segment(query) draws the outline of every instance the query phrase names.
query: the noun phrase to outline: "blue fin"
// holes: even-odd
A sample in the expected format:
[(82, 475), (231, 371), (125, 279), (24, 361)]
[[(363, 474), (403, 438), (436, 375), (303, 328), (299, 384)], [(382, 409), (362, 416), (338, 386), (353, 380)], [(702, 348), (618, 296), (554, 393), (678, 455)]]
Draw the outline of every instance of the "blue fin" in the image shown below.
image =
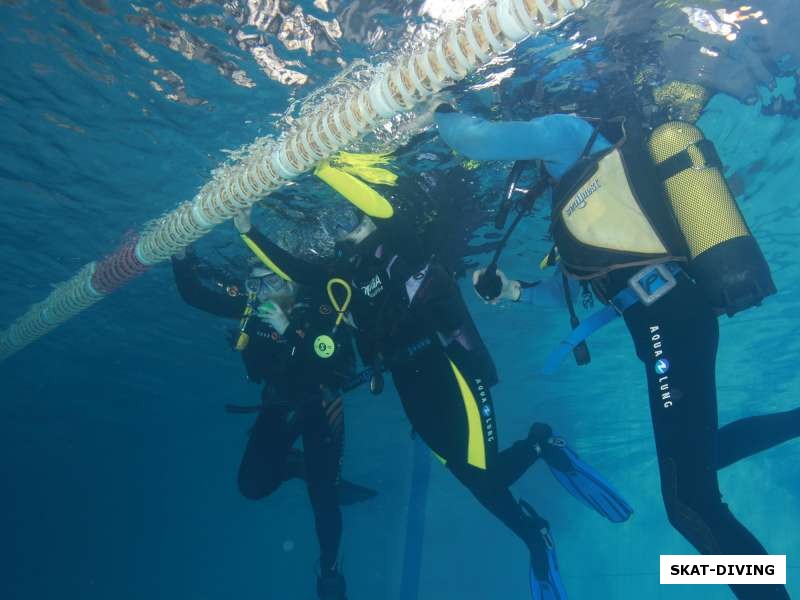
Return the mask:
[(533, 564), (531, 565), (530, 574), (530, 580), (532, 600), (567, 600), (567, 594), (565, 589), (561, 580), (554, 544), (551, 536), (548, 530), (542, 534), (545, 541), (547, 562), (546, 570), (547, 574), (545, 578), (539, 578), (535, 573)]
[(568, 447), (564, 441), (559, 438), (553, 438), (542, 449), (542, 454), (555, 478), (568, 492), (580, 501), (614, 523), (620, 523), (628, 520), (634, 511), (625, 500), (596, 470), (580, 459), (576, 453)]
[(531, 538), (526, 541), (530, 550), (530, 581), (532, 600), (567, 600), (567, 595), (561, 579), (556, 556), (555, 547), (548, 523), (538, 515), (530, 504), (520, 498), (519, 505), (529, 525)]

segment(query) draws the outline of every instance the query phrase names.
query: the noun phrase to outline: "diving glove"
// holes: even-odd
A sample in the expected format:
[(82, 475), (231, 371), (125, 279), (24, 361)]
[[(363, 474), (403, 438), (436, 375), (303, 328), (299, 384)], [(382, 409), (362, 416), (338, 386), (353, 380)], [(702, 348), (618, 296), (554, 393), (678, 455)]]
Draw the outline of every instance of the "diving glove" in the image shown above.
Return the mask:
[(252, 208), (246, 208), (236, 214), (233, 219), (234, 225), (240, 234), (245, 234), (249, 232), (252, 226), (251, 221)]
[(273, 302), (267, 302), (260, 305), (257, 310), (257, 316), (261, 321), (270, 325), (279, 335), (283, 335), (289, 327), (289, 319), (282, 309), (278, 305)]
[(384, 366), (384, 362), (383, 355), (379, 353), (375, 358), (373, 364), (373, 371), (369, 383), (370, 392), (374, 395), (380, 395), (384, 389), (384, 380), (383, 376)]
[(519, 300), (521, 293), (520, 281), (511, 280), (500, 270), (496, 268), (494, 276), (487, 274), (485, 269), (480, 269), (473, 272), (473, 283), (476, 293), (485, 301), (493, 304), (503, 300), (510, 300), (515, 302)]

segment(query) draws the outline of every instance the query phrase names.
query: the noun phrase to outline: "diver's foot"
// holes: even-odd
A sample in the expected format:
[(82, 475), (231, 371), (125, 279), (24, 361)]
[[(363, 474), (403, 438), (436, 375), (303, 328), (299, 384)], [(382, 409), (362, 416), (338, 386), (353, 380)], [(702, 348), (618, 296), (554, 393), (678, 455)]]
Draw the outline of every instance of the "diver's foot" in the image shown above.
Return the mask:
[(530, 583), (532, 600), (567, 600), (567, 594), (561, 580), (553, 541), (548, 522), (541, 518), (527, 502), (520, 500), (520, 504), (529, 531), (526, 542), (530, 552)]
[(549, 442), (553, 437), (553, 430), (549, 425), (542, 423), (534, 423), (529, 430), (528, 439), (529, 442), (543, 446)]
[(562, 442), (562, 440), (557, 440), (554, 436), (553, 430), (548, 424), (540, 423), (534, 423), (530, 428), (526, 443), (530, 446), (537, 457), (543, 458), (548, 461), (553, 458), (553, 447), (554, 443)]
[(532, 444), (537, 454), (541, 457), (545, 459), (549, 466), (559, 468), (562, 470), (568, 470), (571, 465), (571, 461), (564, 451), (566, 447), (566, 441), (562, 438), (555, 436), (552, 427), (547, 424), (541, 423), (534, 423), (530, 428), (527, 440), (529, 444)]
[(341, 479), (338, 488), (339, 505), (348, 506), (364, 502), (370, 500), (376, 496), (378, 492), (372, 489)]
[(319, 600), (347, 600), (346, 595), (346, 586), (344, 578), (338, 571), (333, 570), (324, 572), (317, 577), (317, 592)]

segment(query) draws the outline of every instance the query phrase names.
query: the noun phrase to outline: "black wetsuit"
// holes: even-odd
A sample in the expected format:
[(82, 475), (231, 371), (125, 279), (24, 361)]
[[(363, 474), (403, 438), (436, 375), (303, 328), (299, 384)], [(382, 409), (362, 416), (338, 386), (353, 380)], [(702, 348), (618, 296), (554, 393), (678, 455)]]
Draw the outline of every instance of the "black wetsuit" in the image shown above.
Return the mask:
[[(321, 569), (333, 569), (337, 559), (342, 529), (342, 519), (337, 492), (340, 477), (344, 439), (343, 403), (336, 390), (353, 376), (354, 355), (347, 327), (341, 327), (332, 335), (337, 315), (326, 299), (314, 293), (307, 295), (300, 294), (290, 315), (290, 325), (283, 336), (254, 316), (249, 319), (245, 332), (251, 337), (242, 354), (249, 380), (255, 383), (264, 383), (261, 410), (252, 428), (240, 467), (238, 481), (241, 494), (250, 499), (260, 499), (274, 492), (285, 481), (303, 473), (314, 513), (321, 552)], [(225, 280), (223, 273), (212, 286), (205, 286), (197, 273), (195, 259), (173, 260), (175, 279), (181, 295), (186, 302), (211, 314), (232, 319), (241, 319), (249, 301), (235, 282)], [(325, 358), (317, 354), (313, 344), (319, 335), (331, 335), (337, 347), (332, 356)], [(293, 444), (302, 436), (304, 464), (298, 464), (299, 454), (292, 451)]]
[[(650, 407), (659, 461), (662, 494), (670, 523), (701, 553), (719, 555), (767, 555), (765, 548), (731, 512), (722, 499), (717, 473), (718, 469), (798, 435), (798, 411), (737, 421), (719, 430), (715, 368), (719, 337), (719, 324), (711, 306), (697, 286), (684, 277), (680, 277), (677, 287), (650, 307), (639, 304), (625, 311), (624, 318), (647, 376)], [(789, 597), (783, 586), (731, 585), (737, 598), (751, 600), (785, 599)], [(669, 360), (669, 371), (663, 374), (657, 373), (656, 362), (661, 359)]]
[(527, 518), (508, 488), (535, 462), (537, 455), (534, 445), (525, 441), (518, 442), (502, 452), (498, 452), (498, 434), (490, 388), (498, 381), (495, 366), (475, 327), (453, 278), (437, 262), (412, 266), (380, 244), (380, 234), (374, 234), (361, 244), (358, 264), (341, 260), (326, 268), (299, 261), (253, 228), (244, 236), (263, 255), (262, 260), (281, 270), (301, 285), (324, 289), (326, 282), (335, 277), (345, 279), (352, 285), (353, 299), (350, 307), (358, 332), (356, 337), (364, 362), (370, 365), (380, 356), (391, 374), (406, 413), (414, 430), (482, 504), (526, 542), (532, 552), (543, 554), (541, 531), (544, 521)]
[[(645, 369), (660, 472), (663, 499), (671, 524), (703, 554), (766, 555), (764, 547), (733, 515), (722, 499), (717, 476), (718, 468), (798, 435), (798, 411), (765, 417), (757, 417), (734, 423), (718, 431), (717, 400), (715, 369), (719, 333), (717, 317), (704, 293), (686, 274), (680, 274), (677, 287), (648, 307), (638, 303), (624, 312), (624, 318)], [(564, 200), (577, 200), (565, 210), (575, 212), (584, 210), (590, 196), (570, 197), (587, 172), (580, 159), (601, 155), (611, 145), (584, 120), (572, 115), (552, 115), (525, 122), (495, 123), (455, 113), (437, 114), (439, 131), (451, 146), (475, 159), (542, 160), (550, 176), (560, 181), (554, 193), (554, 224), (560, 220)], [(598, 243), (596, 252), (582, 249), (573, 262), (592, 268), (603, 262), (601, 252), (617, 257), (605, 263), (612, 273), (593, 280), (594, 289), (603, 298), (612, 298), (642, 266), (616, 269), (623, 259)], [(646, 166), (647, 149), (633, 146), (626, 165), (643, 200), (658, 198), (645, 192), (655, 182)], [(733, 592), (742, 600), (780, 600), (788, 598), (784, 585), (731, 585)], [(568, 246), (575, 237), (570, 229), (561, 238)], [(567, 246), (556, 239), (564, 265)], [(629, 119), (630, 132), (637, 133), (633, 119)], [(604, 186), (588, 189), (591, 195)], [(650, 209), (665, 206), (654, 202)], [(632, 168), (638, 162), (642, 170)]]

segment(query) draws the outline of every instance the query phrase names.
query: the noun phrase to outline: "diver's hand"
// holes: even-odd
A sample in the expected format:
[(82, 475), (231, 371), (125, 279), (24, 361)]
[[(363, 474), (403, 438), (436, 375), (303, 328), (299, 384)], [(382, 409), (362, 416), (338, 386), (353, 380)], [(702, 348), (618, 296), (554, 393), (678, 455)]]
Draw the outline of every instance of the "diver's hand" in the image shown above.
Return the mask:
[(249, 232), (252, 227), (251, 220), (252, 207), (244, 209), (235, 215), (233, 219), (236, 228), (240, 234), (245, 234)]
[(182, 261), (188, 258), (195, 258), (196, 252), (193, 244), (189, 244), (189, 245), (182, 248), (177, 251), (173, 256), (173, 258), (179, 261)]
[(370, 377), (369, 386), (370, 392), (374, 395), (380, 395), (384, 389), (384, 379), (383, 375), (384, 367), (384, 358), (382, 353), (378, 353), (373, 362), (373, 373), (371, 379)]
[(289, 319), (282, 309), (278, 305), (273, 302), (265, 302), (258, 307), (256, 312), (259, 319), (263, 322), (271, 326), (279, 335), (283, 335), (289, 327)]
[(510, 300), (515, 302), (519, 300), (521, 293), (521, 289), (519, 281), (511, 280), (501, 271), (497, 268), (495, 277), (499, 278), (501, 286), (500, 293), (493, 297), (486, 297), (486, 289), (491, 282), (486, 282), (483, 276), (486, 272), (485, 268), (474, 271), (473, 276), (473, 285), (476, 292), (481, 299), (490, 304), (496, 304), (502, 300)]

